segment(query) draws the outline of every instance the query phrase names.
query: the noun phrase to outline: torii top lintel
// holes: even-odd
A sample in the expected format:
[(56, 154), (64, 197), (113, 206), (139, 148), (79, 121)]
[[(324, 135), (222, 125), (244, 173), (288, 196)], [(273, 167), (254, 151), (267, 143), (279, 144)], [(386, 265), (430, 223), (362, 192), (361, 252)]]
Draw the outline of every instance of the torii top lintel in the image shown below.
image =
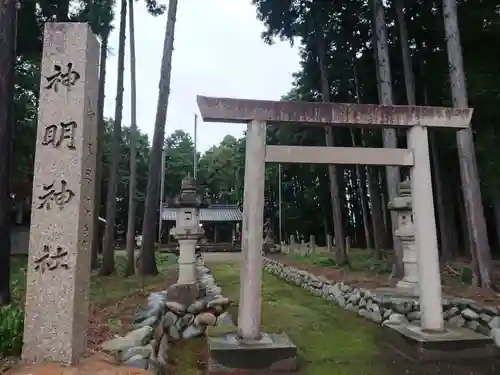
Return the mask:
[(386, 105), (333, 103), (324, 103), (297, 101), (274, 101), (197, 96), (197, 102), (203, 120), (207, 122), (219, 122), (246, 123), (253, 120), (265, 121), (271, 124), (279, 124), (294, 123), (304, 125), (325, 125), (329, 124), (337, 126), (365, 127), (408, 128), (413, 126), (422, 125), (430, 127), (451, 128), (458, 130), (469, 127), (473, 109), (469, 108), (464, 109), (447, 107)]

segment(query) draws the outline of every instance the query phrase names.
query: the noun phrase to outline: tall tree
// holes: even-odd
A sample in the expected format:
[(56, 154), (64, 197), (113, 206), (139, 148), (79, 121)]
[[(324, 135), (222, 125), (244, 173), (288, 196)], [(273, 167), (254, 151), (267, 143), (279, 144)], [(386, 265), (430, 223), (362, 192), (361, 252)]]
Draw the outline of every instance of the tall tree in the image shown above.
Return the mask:
[[(106, 33), (101, 41), (100, 52), (99, 81), (97, 109), (98, 123), (97, 156), (97, 160), (102, 160), (103, 150), (104, 122), (104, 110), (105, 92), (106, 72), (107, 52), (109, 37), (109, 33)], [(91, 268), (95, 270), (98, 266), (98, 254), (102, 248), (101, 223), (99, 218), (102, 199), (102, 164), (98, 163), (96, 170), (95, 196), (94, 207), (94, 237), (91, 252)]]
[[(370, 177), (370, 170), (364, 166), (357, 165), (355, 166), (358, 183), (358, 192), (361, 206), (363, 221), (363, 227), (365, 234), (366, 248), (373, 248), (370, 232), (368, 198), (365, 192), (367, 185), (367, 181)], [(352, 71), (353, 75), (354, 93), (357, 104), (360, 104), (360, 96), (357, 79), (356, 66), (356, 57), (353, 55), (353, 67)], [(354, 130), (350, 129), (352, 143), (352, 147), (356, 147), (356, 138)], [(380, 246), (376, 246), (375, 251), (378, 259), (381, 259), (381, 250)], [(360, 129), (361, 139), (363, 139), (365, 133), (363, 129)], [(372, 211), (373, 209), (373, 203), (372, 205)]]
[[(345, 247), (344, 232), (344, 227), (342, 211), (342, 206), (336, 165), (330, 164), (328, 167), (328, 171), (333, 218), (336, 255), (335, 257), (337, 264), (343, 264), (348, 261)], [(330, 85), (328, 77), (327, 65), (326, 61), (327, 57), (325, 45), (326, 41), (325, 35), (320, 35), (318, 41), (318, 59), (320, 74), (322, 98), (324, 102), (330, 102)], [(334, 141), (333, 130), (332, 126), (327, 126), (325, 129), (326, 147), (331, 147), (335, 145)]]
[(10, 194), (10, 180), (11, 146), (13, 122), (14, 70), (16, 53), (15, 48), (16, 34), (17, 4), (17, 0), (0, 0), (0, 52), (0, 96), (0, 151), (2, 154), (0, 161), (0, 305), (6, 304), (10, 302), (11, 295), (10, 290), (10, 217), (12, 210), (12, 200)]
[(120, 24), (119, 29), (118, 69), (117, 76), (117, 88), (115, 108), (115, 115), (113, 128), (112, 161), (109, 173), (109, 179), (106, 206), (106, 225), (103, 243), (103, 259), (100, 273), (103, 275), (109, 275), (113, 273), (115, 268), (114, 263), (114, 250), (115, 228), (116, 206), (116, 200), (118, 185), (118, 170), (120, 159), (120, 149), (121, 131), (123, 111), (124, 70), (125, 51), (127, 0), (121, 0)]
[[(468, 128), (457, 132), (457, 146), (459, 157), (460, 172), (462, 183), (462, 189), (472, 248), (470, 250), (474, 260), (478, 280), (482, 288), (488, 289), (492, 286), (491, 267), (491, 257), (487, 231), (482, 202), (479, 175), (476, 159), (472, 130)], [(443, 0), (443, 12), (449, 68), (451, 91), (454, 107), (463, 108), (468, 108), (468, 99), (458, 23), (456, 0)]]
[[(379, 95), (379, 103), (385, 105), (394, 105), (393, 99), (391, 70), (389, 56), (389, 48), (385, 18), (385, 11), (381, 0), (373, 0), (373, 19), (375, 30), (375, 34), (374, 38), (376, 43), (375, 48), (376, 63), (378, 73)], [(398, 186), (400, 178), (398, 167), (388, 166), (386, 169), (386, 180), (389, 201), (393, 199), (398, 195)], [(393, 236), (393, 244), (395, 252), (395, 259), (393, 276), (398, 277), (403, 276), (402, 254), (400, 242), (392, 230)], [(389, 148), (397, 148), (397, 139), (395, 129), (383, 129), (383, 146)], [(391, 212), (391, 218), (392, 228), (397, 228), (397, 216), (395, 212)]]
[(136, 201), (136, 190), (137, 180), (136, 173), (137, 169), (136, 162), (137, 115), (136, 116), (137, 106), (136, 75), (135, 36), (134, 21), (134, 0), (129, 0), (129, 14), (130, 58), (131, 93), (131, 117), (130, 140), (130, 167), (129, 190), (129, 205), (126, 243), (127, 261), (125, 271), (125, 275), (132, 275), (134, 271), (135, 229)]
[(171, 70), (172, 58), (174, 46), (174, 37), (178, 0), (169, 0), (167, 20), (161, 67), (161, 72), (159, 86), (159, 92), (154, 132), (148, 170), (148, 179), (144, 217), (142, 231), (143, 237), (138, 270), (141, 275), (157, 274), (157, 269), (155, 255), (156, 225), (157, 213), (159, 199), (160, 175), (162, 150), (164, 142), (166, 118), (170, 92)]
[[(263, 36), (268, 43), (272, 42), (273, 37), (277, 36), (288, 39), (293, 43), (294, 37), (301, 37), (303, 42), (316, 57), (315, 61), (319, 72), (319, 78), (318, 87), (323, 101), (327, 102), (331, 101), (331, 85), (329, 77), (328, 64), (330, 57), (330, 51), (334, 50), (331, 37), (333, 26), (331, 20), (331, 4), (323, 2), (278, 3), (267, 0), (252, 0), (253, 4), (257, 5), (259, 18), (266, 24), (267, 29)], [(344, 222), (343, 213), (344, 199), (341, 199), (341, 189), (339, 185), (339, 176), (336, 165), (328, 165), (328, 184), (329, 184), (335, 244), (335, 257), (338, 264), (347, 262), (344, 238)], [(327, 148), (336, 144), (332, 127), (325, 127), (325, 141)]]
[[(438, 224), (442, 259), (449, 259), (449, 255), (452, 251), (450, 241), (449, 231), (450, 219), (447, 214), (446, 200), (443, 187), (441, 169), (438, 156), (438, 151), (435, 138), (436, 136), (435, 131), (429, 128), (429, 138), (434, 180)], [(417, 105), (415, 82), (415, 77), (410, 49), (409, 38), (404, 8), (405, 8), (404, 0), (395, 0), (395, 7), (399, 31), (404, 77), (407, 101), (409, 105)], [(421, 60), (420, 64), (426, 63)], [(427, 103), (422, 104), (427, 105)]]
[[(113, 28), (111, 24), (114, 18), (114, 14), (113, 9), (115, 4), (115, 0), (105, 0), (98, 2), (93, 0), (89, 0), (88, 5), (88, 21), (91, 23), (93, 31), (99, 34), (101, 38), (100, 55), (98, 96), (97, 107), (97, 121), (98, 125), (97, 146), (97, 160), (101, 161), (103, 157), (103, 140), (105, 128), (104, 119), (104, 109), (107, 59), (109, 38), (111, 32)], [(94, 238), (92, 243), (91, 256), (91, 269), (98, 269), (98, 254), (102, 248), (102, 224), (99, 218), (101, 213), (102, 193), (102, 163), (98, 162), (96, 169), (96, 180), (94, 194)]]

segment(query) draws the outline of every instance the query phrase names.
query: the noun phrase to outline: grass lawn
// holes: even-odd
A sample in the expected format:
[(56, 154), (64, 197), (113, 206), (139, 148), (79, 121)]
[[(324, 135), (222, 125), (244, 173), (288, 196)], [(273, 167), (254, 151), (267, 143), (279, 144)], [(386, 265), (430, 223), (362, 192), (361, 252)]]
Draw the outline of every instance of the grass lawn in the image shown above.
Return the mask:
[[(172, 255), (162, 253), (157, 255), (157, 265), (159, 272), (158, 276), (141, 278), (133, 276), (127, 278), (123, 277), (126, 260), (125, 256), (120, 254), (115, 257), (116, 274), (108, 277), (101, 277), (94, 273), (91, 279), (91, 284), (90, 299), (91, 303), (100, 303), (122, 298), (135, 293), (139, 290), (145, 289), (149, 290), (160, 285), (164, 282), (166, 273), (174, 268), (171, 267), (176, 265), (176, 257)], [(13, 256), (11, 260), (11, 282), (14, 302), (22, 302), (24, 298), (26, 282), (26, 276), (27, 256)]]
[[(262, 292), (263, 304), (262, 328), (268, 332), (286, 332), (298, 348), (300, 357), (305, 363), (307, 375), (385, 375), (389, 374), (386, 361), (381, 355), (384, 347), (379, 344), (378, 337), (380, 333), (379, 327), (358, 317), (354, 314), (338, 308), (331, 303), (311, 295), (302, 289), (288, 284), (264, 272)], [(234, 301), (238, 301), (239, 291), (239, 270), (237, 264), (220, 264), (212, 266), (213, 275), (225, 294)]]

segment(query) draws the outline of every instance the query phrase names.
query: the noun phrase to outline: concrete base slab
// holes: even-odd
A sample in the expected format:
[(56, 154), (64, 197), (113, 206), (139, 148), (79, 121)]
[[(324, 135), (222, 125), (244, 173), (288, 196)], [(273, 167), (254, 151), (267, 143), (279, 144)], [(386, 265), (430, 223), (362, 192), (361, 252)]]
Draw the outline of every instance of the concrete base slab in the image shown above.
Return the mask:
[(443, 332), (429, 332), (423, 331), (420, 327), (407, 324), (399, 324), (397, 325), (386, 325), (384, 328), (388, 345), (401, 354), (418, 361), (439, 361), (487, 358), (493, 358), (500, 354), (499, 350), (494, 344), (492, 340), (488, 337), (464, 328), (448, 328)]
[(227, 374), (236, 373), (241, 374), (262, 373), (262, 371), (271, 372), (294, 372), (297, 368), (297, 348), (291, 341), (286, 334), (281, 334), (263, 333), (261, 339), (249, 342), (240, 340), (235, 333), (230, 333), (220, 337), (209, 337), (208, 342), (210, 358), (209, 363), (209, 373), (213, 375), (216, 374)]

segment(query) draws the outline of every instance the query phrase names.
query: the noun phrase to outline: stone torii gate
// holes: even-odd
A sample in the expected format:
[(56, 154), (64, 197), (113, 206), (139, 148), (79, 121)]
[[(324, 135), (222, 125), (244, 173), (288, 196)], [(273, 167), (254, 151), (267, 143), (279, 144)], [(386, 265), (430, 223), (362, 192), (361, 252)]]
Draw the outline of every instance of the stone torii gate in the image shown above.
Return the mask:
[[(348, 164), (392, 166), (405, 166), (411, 168), (411, 186), (416, 246), (418, 250), (418, 273), (420, 282), (421, 328), (424, 332), (444, 330), (441, 300), (441, 285), (431, 175), (427, 127), (446, 128), (460, 130), (469, 127), (473, 109), (413, 106), (389, 106), (362, 104), (319, 103), (303, 102), (252, 100), (198, 96), (197, 101), (203, 120), (209, 122), (247, 123), (244, 194), (243, 233), (244, 237), (238, 327), (240, 337), (244, 340), (258, 340), (260, 336), (261, 304), (262, 241), (265, 162), (284, 163)], [(266, 145), (266, 124), (286, 126), (293, 123), (303, 126), (327, 126), (383, 128), (408, 128), (408, 149), (343, 147), (280, 146)]]

